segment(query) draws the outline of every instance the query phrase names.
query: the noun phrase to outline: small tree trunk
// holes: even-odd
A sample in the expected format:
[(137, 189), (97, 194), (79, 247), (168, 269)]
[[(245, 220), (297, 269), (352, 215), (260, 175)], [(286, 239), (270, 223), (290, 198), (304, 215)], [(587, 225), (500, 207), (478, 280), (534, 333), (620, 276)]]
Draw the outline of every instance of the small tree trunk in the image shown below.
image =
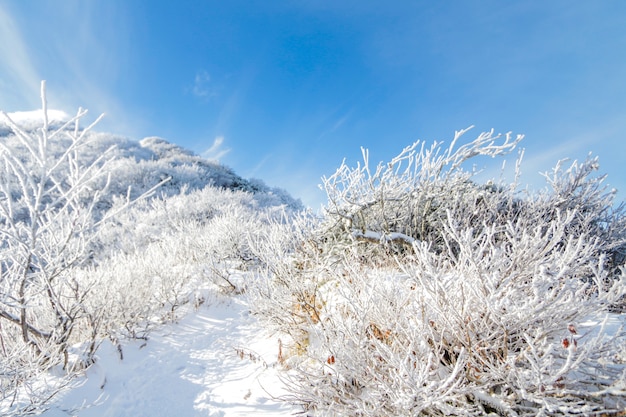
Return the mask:
[(25, 271), (20, 287), (19, 295), (20, 309), (20, 324), (22, 335), (23, 340), (27, 345), (30, 341), (28, 331), (28, 326), (26, 310), (26, 299), (25, 295), (26, 279), (26, 273)]

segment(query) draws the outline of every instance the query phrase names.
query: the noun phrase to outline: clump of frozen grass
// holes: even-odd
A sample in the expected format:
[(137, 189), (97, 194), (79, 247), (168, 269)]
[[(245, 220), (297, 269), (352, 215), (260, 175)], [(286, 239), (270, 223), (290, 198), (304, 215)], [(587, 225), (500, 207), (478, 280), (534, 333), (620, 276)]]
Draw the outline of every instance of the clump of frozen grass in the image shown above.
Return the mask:
[(275, 225), (274, 232), (252, 244), (265, 268), (265, 277), (252, 292), (257, 313), (284, 335), (283, 362), (290, 370), (286, 379), (296, 400), (320, 415), (376, 416), (383, 415), (521, 415), (587, 414), (624, 409), (626, 364), (621, 354), (624, 337), (619, 328), (608, 332), (601, 324), (589, 325), (588, 317), (606, 315), (621, 304), (626, 290), (623, 260), (626, 230), (622, 208), (613, 209), (612, 195), (601, 188), (602, 177), (591, 177), (598, 164), (593, 158), (564, 170), (560, 162), (548, 179), (552, 189), (535, 195), (519, 195), (515, 183), (508, 186), (477, 185), (462, 164), (477, 155), (499, 156), (513, 149), (519, 141), (486, 133), (455, 150), (460, 132), (449, 148), (413, 144), (392, 161), (371, 171), (364, 151), (364, 165), (351, 168), (343, 165), (323, 183), (330, 199), (326, 216), (318, 222), (303, 218), (289, 225)]

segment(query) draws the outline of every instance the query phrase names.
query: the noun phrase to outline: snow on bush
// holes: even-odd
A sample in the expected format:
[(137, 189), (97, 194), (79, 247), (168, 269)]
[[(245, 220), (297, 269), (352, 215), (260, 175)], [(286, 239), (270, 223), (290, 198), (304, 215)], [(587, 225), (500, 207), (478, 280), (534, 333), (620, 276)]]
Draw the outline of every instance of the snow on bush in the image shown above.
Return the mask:
[(166, 320), (176, 320), (178, 308), (189, 303), (201, 303), (207, 295), (202, 292), (208, 285), (229, 292), (243, 292), (248, 284), (244, 280), (245, 273), (254, 260), (248, 248), (249, 235), (263, 234), (268, 221), (281, 215), (284, 208), (258, 205), (253, 194), (208, 187), (164, 199), (158, 198), (144, 201), (119, 215), (103, 229), (94, 255), (95, 271), (99, 276), (98, 293), (107, 293), (106, 302), (100, 309), (111, 312), (107, 324), (107, 333), (117, 338), (121, 336), (142, 337), (146, 330)]
[(251, 292), (257, 313), (285, 336), (280, 353), (288, 372), (286, 380), (295, 400), (317, 415), (371, 416), (446, 415), (580, 415), (623, 410), (626, 405), (626, 352), (622, 330), (606, 332), (603, 324), (610, 311), (622, 310), (626, 291), (624, 260), (626, 232), (622, 207), (614, 208), (612, 194), (601, 187), (603, 177), (591, 177), (598, 164), (593, 158), (564, 170), (560, 162), (548, 178), (551, 188), (534, 195), (517, 194), (515, 182), (509, 186), (477, 185), (463, 163), (478, 155), (497, 156), (511, 151), (520, 141), (483, 132), (477, 139), (454, 150), (460, 131), (449, 148), (414, 144), (389, 163), (371, 170), (364, 150), (364, 165), (351, 168), (344, 165), (323, 182), (330, 202), (322, 220), (301, 219), (289, 225), (275, 224), (273, 231), (252, 244), (264, 267), (263, 278)]

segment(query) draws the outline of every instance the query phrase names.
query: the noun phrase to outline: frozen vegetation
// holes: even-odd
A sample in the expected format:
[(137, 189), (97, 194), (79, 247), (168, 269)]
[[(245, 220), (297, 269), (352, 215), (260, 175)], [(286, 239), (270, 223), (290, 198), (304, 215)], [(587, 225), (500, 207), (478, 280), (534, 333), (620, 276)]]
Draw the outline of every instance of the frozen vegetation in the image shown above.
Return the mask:
[(517, 182), (479, 184), (470, 168), (473, 158), (506, 156), (518, 148), (522, 137), (485, 132), (470, 140), (466, 131), (457, 132), (450, 144), (416, 142), (390, 162), (372, 166), (364, 149), (363, 163), (353, 168), (344, 164), (321, 182), (329, 200), (322, 215), (312, 215), (284, 191), (239, 176), (225, 166), (205, 160), (162, 139), (150, 137), (137, 142), (80, 126), (83, 109), (73, 117), (47, 110), (42, 83), (42, 109), (34, 124), (32, 114), (0, 114), (0, 415), (177, 415), (448, 416), (624, 415), (626, 407), (626, 345), (622, 327), (626, 306), (626, 215), (604, 185), (596, 157), (580, 162), (559, 161), (546, 175), (547, 188), (535, 192), (523, 191)]

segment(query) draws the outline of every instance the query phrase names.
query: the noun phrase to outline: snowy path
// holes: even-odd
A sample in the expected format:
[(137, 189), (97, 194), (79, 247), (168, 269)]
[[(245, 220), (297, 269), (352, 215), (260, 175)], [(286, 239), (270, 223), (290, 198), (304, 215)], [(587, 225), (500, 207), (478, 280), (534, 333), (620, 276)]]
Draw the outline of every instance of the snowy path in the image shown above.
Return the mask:
[[(201, 308), (196, 312), (191, 313), (177, 324), (170, 324), (152, 334), (147, 344), (137, 341), (123, 346), (123, 361), (112, 344), (106, 342), (98, 352), (99, 360), (88, 372), (83, 384), (64, 395), (52, 409), (43, 414), (47, 417), (76, 416), (84, 417), (99, 416), (121, 417), (128, 416), (208, 416), (212, 417), (261, 416), (291, 416), (299, 410), (271, 399), (269, 392), (275, 397), (282, 394), (275, 367), (278, 349), (276, 341), (267, 337), (248, 313), (245, 304), (236, 298), (219, 304)], [(95, 402), (94, 406), (79, 410), (81, 404)]]

